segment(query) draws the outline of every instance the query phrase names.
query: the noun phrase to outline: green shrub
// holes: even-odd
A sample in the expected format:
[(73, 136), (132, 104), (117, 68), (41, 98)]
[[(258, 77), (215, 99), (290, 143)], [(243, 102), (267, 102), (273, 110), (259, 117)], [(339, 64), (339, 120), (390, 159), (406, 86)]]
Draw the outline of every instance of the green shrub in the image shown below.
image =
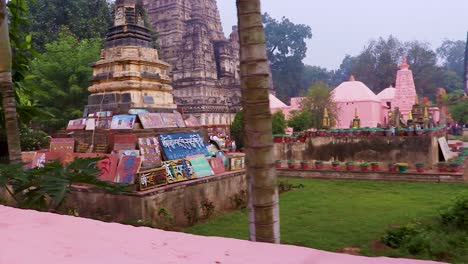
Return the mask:
[(386, 232), (382, 238), (381, 239), (382, 243), (392, 248), (398, 248), (402, 246), (404, 244), (408, 242), (414, 237), (421, 232), (421, 229), (418, 224), (409, 224), (402, 226), (388, 230)]
[[(4, 188), (16, 201), (19, 207), (48, 211), (55, 211), (60, 210), (71, 190), (72, 185), (78, 183), (92, 184), (101, 189), (111, 192), (127, 191), (127, 185), (101, 181), (98, 178), (100, 171), (97, 167), (97, 162), (102, 158), (79, 158), (68, 164), (63, 165), (57, 161), (46, 163), (43, 167), (27, 170), (23, 170), (23, 164), (4, 165), (0, 163), (0, 188)], [(11, 185), (12, 189), (6, 186)]]
[(453, 225), (458, 228), (463, 230), (468, 231), (468, 193), (457, 198), (454, 204), (444, 210), (440, 214), (440, 222), (445, 225)]
[(49, 135), (45, 132), (41, 130), (35, 130), (28, 128), (22, 128), (20, 132), (21, 147), (23, 151), (31, 151), (38, 150), (46, 148), (48, 148), (50, 140), (50, 139)]

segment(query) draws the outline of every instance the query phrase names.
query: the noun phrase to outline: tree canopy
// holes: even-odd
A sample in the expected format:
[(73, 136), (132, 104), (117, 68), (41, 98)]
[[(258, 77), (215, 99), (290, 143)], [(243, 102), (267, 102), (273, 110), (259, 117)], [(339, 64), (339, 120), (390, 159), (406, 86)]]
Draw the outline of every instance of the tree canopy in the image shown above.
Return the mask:
[(287, 126), (287, 122), (286, 122), (284, 113), (282, 111), (278, 111), (272, 114), (272, 128), (273, 134), (284, 134)]
[(304, 69), (303, 59), (305, 58), (307, 50), (306, 40), (312, 38), (312, 32), (309, 26), (302, 24), (295, 24), (288, 19), (284, 17), (280, 20), (272, 18), (268, 13), (264, 13), (262, 17), (265, 29), (267, 52), (268, 57), (272, 71), (273, 83), (278, 97), (284, 101), (286, 101), (290, 98), (298, 95), (303, 88), (301, 82)]
[(304, 131), (310, 128), (314, 125), (313, 123), (315, 119), (314, 120), (313, 114), (310, 110), (304, 109), (302, 110), (294, 110), (290, 112), (290, 117), (288, 121), (288, 126), (292, 128), (293, 128), (294, 132), (303, 131)]
[(31, 25), (25, 30), (32, 32), (34, 45), (40, 52), (45, 51), (46, 44), (55, 41), (59, 38), (59, 34), (62, 27), (67, 27), (73, 35), (79, 39), (98, 38), (103, 38), (112, 21), (111, 9), (109, 1), (103, 0), (75, 0), (71, 1), (55, 0), (35, 0), (33, 1), (28, 1), (29, 11), (28, 19)]
[(403, 55), (405, 55), (412, 71), (418, 94), (427, 97), (434, 99), (438, 87), (445, 87), (449, 92), (463, 88), (463, 58), (465, 43), (464, 41), (445, 40), (439, 49), (433, 50), (428, 43), (417, 41), (402, 42), (392, 35), (386, 39), (370, 40), (363, 50), (357, 56), (346, 55), (339, 69), (335, 71), (332, 78), (334, 87), (351, 76), (349, 75), (354, 75), (356, 79), (363, 82), (372, 90), (377, 93), (391, 85), (395, 85), (396, 74)]
[(91, 84), (87, 81), (92, 74), (92, 70), (89, 66), (89, 64), (98, 60), (102, 43), (101, 38), (85, 39), (80, 40), (66, 28), (62, 28), (62, 30), (59, 34), (59, 39), (45, 46), (45, 52), (31, 64), (32, 71), (36, 78), (27, 84), (37, 86), (42, 92), (36, 97), (38, 105), (54, 116), (52, 117), (39, 119), (40, 123), (44, 129), (63, 129), (69, 120), (81, 117), (83, 109), (87, 102), (88, 93), (87, 89)]
[(332, 124), (332, 126), (337, 118), (337, 114), (338, 110), (336, 103), (332, 99), (332, 89), (328, 86), (321, 82), (317, 82), (309, 88), (308, 92), (304, 98), (301, 102), (301, 111), (308, 111), (312, 114), (308, 115), (311, 119), (308, 125), (315, 128), (322, 128), (322, 119), (324, 115), (326, 108), (327, 110)]

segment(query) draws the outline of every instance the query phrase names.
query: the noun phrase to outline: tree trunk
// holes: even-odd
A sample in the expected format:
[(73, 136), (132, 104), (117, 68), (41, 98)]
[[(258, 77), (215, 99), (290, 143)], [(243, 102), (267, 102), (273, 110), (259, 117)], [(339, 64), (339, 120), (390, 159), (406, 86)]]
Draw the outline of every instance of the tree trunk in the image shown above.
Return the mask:
[(3, 106), (3, 110), (5, 117), (5, 129), (6, 131), (10, 163), (17, 163), (21, 162), (21, 153), (18, 122), (14, 89), (12, 81), (11, 67), (12, 63), (11, 47), (10, 46), (6, 9), (6, 4), (5, 0), (0, 0), (0, 76), (0, 89)]
[(260, 0), (237, 0), (240, 46), (240, 67), (242, 98), (242, 105), (244, 112), (244, 140), (246, 152), (246, 164), (249, 199), (248, 203), (249, 215), (250, 237), (252, 241), (276, 243), (280, 242), (279, 225), (279, 206), (276, 171), (274, 166), (273, 149), (272, 120), (269, 105), (270, 71), (266, 52), (265, 37), (261, 16), (260, 5)]

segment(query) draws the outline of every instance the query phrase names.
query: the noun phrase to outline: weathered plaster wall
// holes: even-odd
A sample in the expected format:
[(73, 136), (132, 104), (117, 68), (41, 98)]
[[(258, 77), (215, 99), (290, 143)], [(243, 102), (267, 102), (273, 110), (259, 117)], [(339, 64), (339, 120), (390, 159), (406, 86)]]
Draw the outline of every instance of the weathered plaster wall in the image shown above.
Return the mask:
[(189, 226), (188, 216), (198, 219), (203, 219), (206, 215), (206, 211), (204, 211), (203, 204), (205, 202), (214, 206), (212, 213), (219, 214), (228, 210), (234, 209), (232, 201), (233, 197), (240, 194), (246, 190), (246, 182), (245, 171), (238, 171), (236, 172), (230, 172), (217, 176), (199, 179), (187, 182), (183, 182), (169, 185), (149, 191), (129, 194), (110, 194), (88, 188), (82, 188), (78, 187), (72, 192), (68, 201), (69, 207), (76, 209), (80, 216), (105, 220), (110, 220), (118, 222), (134, 222), (141, 220), (146, 223), (150, 223), (157, 226), (161, 224), (164, 216), (158, 212), (162, 209), (171, 215), (176, 226)]
[(277, 171), (278, 177), (293, 177), (300, 178), (323, 179), (339, 179), (362, 180), (391, 181), (427, 182), (440, 182), (463, 183), (468, 183), (468, 178), (464, 177), (461, 173), (456, 174), (452, 173), (448, 173), (442, 174), (438, 173), (423, 173), (407, 172), (403, 173), (395, 172), (397, 173), (383, 171), (377, 172), (344, 171), (339, 171), (325, 170), (321, 171), (313, 170), (303, 170), (281, 169)]
[(347, 161), (369, 161), (390, 162), (425, 163), (428, 167), (438, 162), (439, 158), (438, 142), (436, 137), (351, 137), (347, 138), (335, 137), (314, 137), (307, 139), (305, 143), (298, 142), (288, 143), (275, 143), (274, 148), (275, 158), (278, 160), (319, 160), (328, 161), (332, 160)]

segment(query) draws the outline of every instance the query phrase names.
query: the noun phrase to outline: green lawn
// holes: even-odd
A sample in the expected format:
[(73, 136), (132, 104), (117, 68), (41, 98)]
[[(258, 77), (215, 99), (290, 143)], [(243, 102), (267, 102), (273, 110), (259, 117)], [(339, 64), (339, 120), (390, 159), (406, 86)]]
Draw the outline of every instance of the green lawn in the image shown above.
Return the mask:
[[(450, 203), (455, 196), (468, 189), (466, 184), (415, 183), (331, 180), (288, 179), (287, 181), (295, 185), (302, 184), (306, 187), (302, 189), (295, 189), (280, 196), (281, 234), (282, 243), (299, 245), (319, 249), (334, 251), (347, 246), (355, 246), (363, 249), (364, 254), (373, 255), (371, 248), (373, 241), (378, 240), (383, 233), (389, 226), (408, 223), (412, 220), (428, 218), (437, 214), (439, 208)], [(231, 213), (217, 218), (207, 223), (198, 225), (185, 229), (189, 233), (210, 236), (217, 236), (248, 239), (247, 211), (243, 210)]]

